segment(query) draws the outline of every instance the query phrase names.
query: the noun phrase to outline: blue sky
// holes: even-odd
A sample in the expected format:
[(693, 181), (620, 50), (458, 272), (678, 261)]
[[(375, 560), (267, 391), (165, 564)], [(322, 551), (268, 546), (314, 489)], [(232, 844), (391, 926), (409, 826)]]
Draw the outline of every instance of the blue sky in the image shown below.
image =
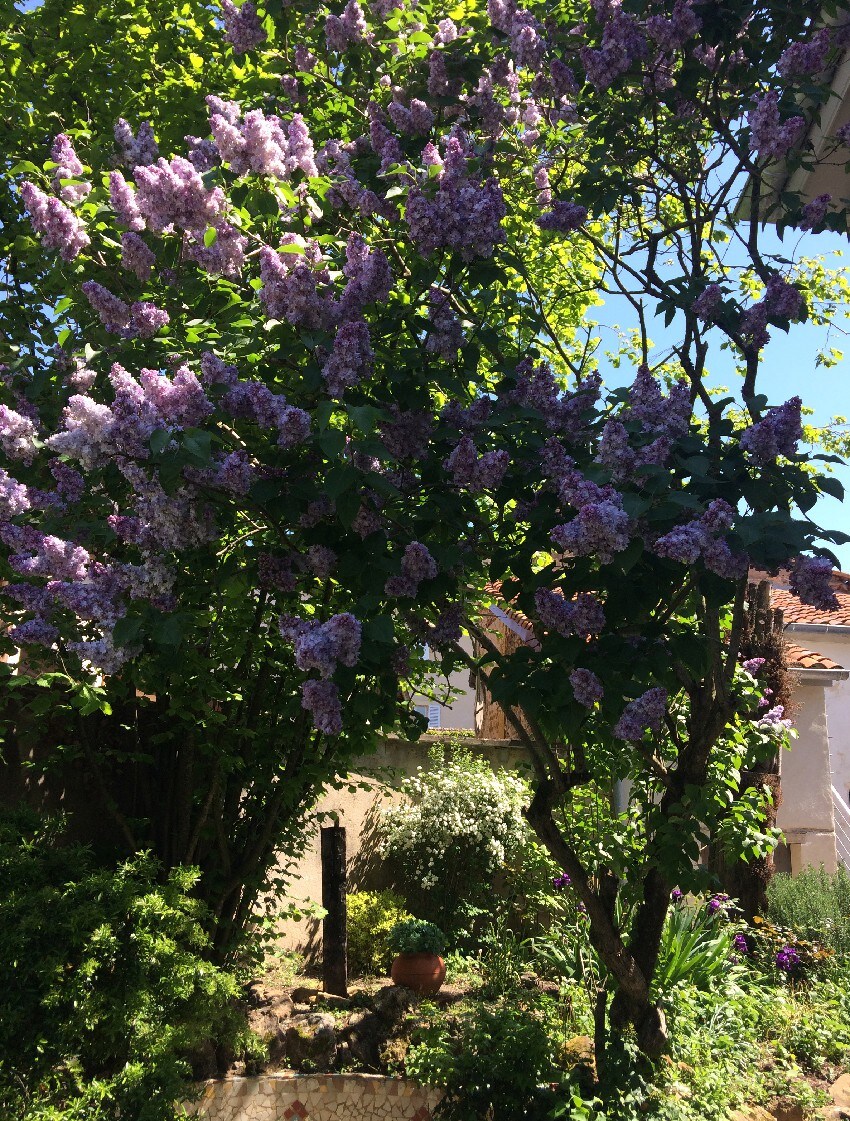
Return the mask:
[[(794, 324), (788, 334), (773, 328), (771, 340), (764, 351), (759, 381), (760, 391), (766, 393), (771, 404), (779, 404), (797, 394), (813, 412), (806, 422), (824, 426), (836, 415), (850, 418), (850, 337), (845, 338), (843, 332), (850, 331), (849, 306), (839, 308), (832, 331), (809, 324)], [(823, 257), (826, 268), (848, 268), (850, 264), (850, 243), (846, 237), (831, 233), (801, 235), (787, 234), (784, 244), (769, 230), (764, 237), (763, 248), (790, 256)], [(821, 498), (810, 516), (822, 526), (850, 533), (850, 466), (834, 465), (833, 473), (845, 486), (849, 494), (844, 504), (829, 496)], [(617, 341), (613, 332), (603, 329), (615, 324), (627, 331), (637, 326), (637, 317), (624, 297), (608, 297), (605, 306), (592, 309), (593, 318), (600, 321), (604, 350), (616, 350)], [(716, 347), (709, 356), (710, 384), (728, 386), (733, 393), (740, 389), (740, 376), (736, 373), (733, 353)], [(666, 341), (673, 338), (660, 320), (649, 322), (649, 334), (657, 348), (659, 361)], [(603, 359), (601, 369), (608, 384), (619, 384), (632, 379), (633, 369), (614, 370)], [(817, 353), (831, 346), (843, 352), (844, 357), (832, 368), (816, 365)], [(833, 549), (845, 571), (850, 571), (850, 548), (850, 543)], [(843, 249), (844, 257), (833, 255)]]

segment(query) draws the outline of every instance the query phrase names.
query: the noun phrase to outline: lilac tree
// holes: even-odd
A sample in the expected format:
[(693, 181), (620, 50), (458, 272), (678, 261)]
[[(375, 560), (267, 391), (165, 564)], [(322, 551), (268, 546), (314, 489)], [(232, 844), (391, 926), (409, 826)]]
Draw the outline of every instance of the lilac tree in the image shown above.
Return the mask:
[[(421, 642), (481, 672), (529, 750), (537, 781), (527, 817), (586, 905), (594, 944), (612, 980), (611, 1026), (635, 1026), (641, 1048), (656, 1055), (667, 1037), (652, 982), (671, 888), (700, 886), (699, 843), (714, 838), (736, 853), (762, 853), (774, 840), (762, 827), (765, 791), (742, 789), (741, 772), (785, 735), (781, 711), (760, 712), (756, 678), (738, 665), (748, 566), (787, 567), (806, 602), (830, 602), (828, 540), (807, 514), (828, 484), (800, 453), (801, 400), (772, 406), (757, 381), (769, 335), (807, 317), (808, 273), (763, 247), (764, 173), (775, 159), (808, 160), (802, 137), (823, 96), (819, 71), (845, 47), (842, 27), (812, 32), (782, 3), (622, 5), (614, 0), (564, 7), (496, 0), (451, 11), (389, 0), (320, 12), (306, 0), (262, 11), (225, 4), (220, 50), (257, 75), (235, 102), (221, 88), (206, 91), (207, 130), (164, 152), (142, 121), (117, 126), (115, 166), (90, 169), (67, 135), (56, 138), (43, 172), (22, 169), (16, 190), (43, 253), (60, 258), (33, 299), (52, 309), (47, 328), (7, 364), (0, 418), (3, 588), (10, 651), (22, 645), (60, 695), (61, 744), (89, 769), (126, 846), (152, 845), (166, 863), (200, 863), (224, 952), (247, 919), (281, 842), (321, 783), (386, 729), (416, 726), (403, 697)], [(600, 293), (619, 293), (641, 324), (630, 386), (604, 390), (585, 313)], [(637, 808), (596, 849), (577, 846), (563, 824), (574, 790), (630, 779)], [(506, 659), (478, 620), (487, 580), (532, 620), (536, 640)], [(706, 362), (715, 336), (741, 356), (740, 393), (713, 395)], [(779, 220), (812, 228), (842, 218), (784, 198)], [(648, 332), (656, 314), (676, 333), (666, 353), (652, 350)], [(735, 210), (746, 181), (754, 185), (747, 224)], [(481, 653), (472, 659), (457, 642), (466, 630)]]

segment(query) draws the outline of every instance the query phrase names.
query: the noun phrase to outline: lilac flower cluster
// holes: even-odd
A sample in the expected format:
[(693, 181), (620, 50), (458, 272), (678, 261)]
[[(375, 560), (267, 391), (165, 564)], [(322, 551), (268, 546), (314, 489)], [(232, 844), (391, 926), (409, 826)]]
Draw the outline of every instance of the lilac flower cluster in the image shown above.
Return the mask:
[(693, 9), (692, 0), (676, 0), (670, 19), (657, 15), (649, 17), (645, 24), (647, 32), (660, 50), (667, 53), (683, 48), (701, 29), (702, 22)]
[(170, 321), (167, 312), (144, 300), (128, 305), (96, 281), (86, 281), (81, 286), (81, 290), (96, 313), (107, 331), (127, 337), (151, 338)]
[(569, 678), (576, 701), (584, 707), (593, 708), (596, 703), (602, 699), (604, 692), (602, 684), (596, 674), (585, 668), (578, 668), (570, 673)]
[(640, 468), (649, 465), (661, 465), (665, 463), (670, 453), (671, 447), (670, 439), (666, 436), (660, 436), (650, 443), (638, 448), (632, 447), (627, 429), (620, 421), (612, 418), (605, 422), (599, 442), (596, 460), (610, 469), (613, 482), (621, 482), (634, 477)]
[(318, 175), (314, 147), (306, 123), (300, 114), (294, 114), (285, 130), (282, 121), (276, 116), (266, 115), (260, 110), (249, 111), (242, 117), (239, 105), (211, 95), (206, 100), (211, 112), (210, 127), (219, 155), (237, 175), (255, 174), (287, 179), (298, 169), (310, 178)]
[(328, 678), (335, 672), (338, 663), (352, 668), (359, 658), (362, 637), (362, 628), (358, 620), (348, 612), (332, 616), (325, 624), (292, 617), (282, 617), (280, 621), (281, 635), (294, 643), (296, 664), (301, 671), (317, 670), (323, 678)]
[(757, 728), (769, 732), (776, 732), (792, 728), (792, 721), (785, 717), (784, 705), (775, 705), (764, 713), (755, 723)]
[(347, 282), (340, 300), (339, 313), (343, 318), (354, 317), (360, 314), (365, 305), (385, 302), (392, 288), (393, 279), (388, 260), (383, 251), (370, 249), (363, 238), (356, 232), (349, 236), (346, 246), (346, 262), (342, 270)]
[(110, 175), (110, 203), (119, 222), (130, 229), (136, 231), (144, 229), (145, 221), (139, 209), (136, 199), (136, 192), (119, 171), (112, 171)]
[(183, 138), (187, 145), (187, 157), (199, 173), (204, 173), (213, 169), (221, 163), (220, 153), (217, 146), (213, 140), (198, 137), (191, 135), (187, 135)]
[(234, 54), (243, 54), (257, 47), (266, 41), (267, 35), (257, 14), (256, 9), (251, 0), (245, 0), (239, 8), (230, 0), (220, 0), (225, 32), (224, 39), (231, 44)]
[(640, 365), (629, 391), (626, 416), (641, 423), (644, 430), (652, 434), (661, 434), (675, 438), (687, 434), (692, 410), (689, 385), (684, 381), (677, 382), (666, 397), (662, 392), (660, 385), (646, 365)]
[(258, 580), (261, 587), (273, 589), (286, 593), (293, 592), (298, 584), (292, 570), (292, 558), (275, 556), (263, 552), (258, 558)]
[(563, 200), (556, 200), (552, 205), (552, 209), (537, 219), (537, 224), (542, 230), (564, 233), (573, 232), (581, 227), (587, 219), (587, 207)]
[(16, 480), (0, 467), (0, 518), (7, 519), (25, 512), (30, 509), (32, 504), (29, 495), (27, 487)]
[(424, 186), (413, 186), (408, 193), (405, 217), (412, 238), (424, 256), (429, 256), (440, 247), (458, 252), (464, 261), (492, 256), (494, 246), (502, 240), (501, 222), (507, 212), (502, 192), (494, 177), (481, 181), (468, 165), (474, 156), (458, 135), (452, 135), (446, 143), (444, 165), (441, 173)]
[(135, 274), (139, 281), (144, 282), (149, 279), (156, 261), (156, 257), (154, 253), (137, 233), (129, 231), (122, 234), (122, 254), (121, 263), (123, 268)]
[(408, 135), (429, 135), (434, 123), (434, 114), (428, 105), (420, 99), (412, 98), (408, 107), (398, 100), (393, 100), (386, 109), (393, 124), (399, 131)]
[(433, 426), (430, 415), (422, 410), (414, 409), (402, 411), (396, 405), (390, 409), (391, 419), (381, 422), (380, 427), (382, 443), (391, 456), (397, 459), (421, 459), (426, 454)]
[(331, 353), (322, 368), (322, 375), (325, 380), (328, 392), (334, 398), (341, 399), (346, 389), (359, 383), (370, 371), (374, 356), (372, 349), (368, 327), (364, 319), (352, 319), (343, 323), (337, 331)]
[(722, 535), (730, 530), (734, 519), (734, 510), (722, 498), (711, 501), (703, 515), (699, 518), (674, 528), (654, 541), (650, 547), (656, 555), (687, 565), (693, 565), (700, 557), (708, 570), (724, 578), (734, 579), (746, 574), (748, 563), (746, 556), (732, 551)]
[(318, 731), (327, 735), (338, 735), (342, 729), (342, 710), (338, 688), (332, 681), (320, 679), (311, 679), (304, 682), (301, 687), (303, 708), (311, 713), (313, 724)]
[(627, 549), (630, 540), (631, 520), (622, 507), (619, 496), (612, 495), (579, 504), (577, 513), (571, 521), (554, 527), (550, 535), (553, 542), (568, 556), (582, 556), (595, 555), (603, 565), (610, 563), (616, 553)]
[(468, 436), (463, 436), (444, 463), (444, 467), (451, 472), (455, 485), (474, 493), (478, 493), (485, 490), (496, 490), (501, 484), (509, 464), (509, 457), (507, 451), (503, 450), (490, 451), (479, 456), (473, 440)]
[(106, 520), (118, 537), (146, 551), (167, 551), (176, 553), (197, 547), (215, 539), (216, 529), (212, 508), (203, 502), (195, 486), (182, 486), (173, 492), (167, 494), (156, 478), (151, 478), (139, 465), (119, 462), (119, 470), (132, 487), (134, 494), (132, 515), (112, 515)]
[(832, 562), (826, 557), (810, 557), (801, 555), (793, 559), (790, 565), (790, 591), (804, 603), (825, 611), (838, 610), (839, 603), (832, 584)]
[(762, 657), (753, 657), (742, 662), (742, 668), (752, 676), (757, 676), (762, 667), (766, 663), (766, 659)]
[(422, 581), (434, 579), (438, 573), (437, 563), (425, 545), (415, 541), (407, 545), (402, 558), (400, 575), (392, 576), (387, 579), (384, 590), (388, 596), (413, 598), (418, 594), (419, 585)]
[(341, 16), (331, 14), (326, 17), (325, 26), (325, 33), (328, 50), (338, 53), (344, 53), (350, 45), (362, 42), (368, 38), (368, 29), (362, 9), (356, 0), (348, 0)]
[(801, 219), (799, 225), (802, 230), (816, 230), (820, 228), (827, 214), (832, 197), (830, 193), (824, 193), (817, 196), (802, 208)]
[(47, 195), (36, 186), (28, 181), (21, 186), (21, 197), (30, 215), (30, 221), (34, 232), (41, 236), (44, 247), (49, 250), (57, 251), (62, 259), (69, 262), (75, 259), (81, 251), (91, 243), (82, 222), (60, 199)]
[[(261, 281), (260, 299), (271, 317), (285, 320), (295, 326), (302, 326), (311, 329), (328, 329), (336, 319), (338, 311), (329, 290), (330, 275), (326, 268), (321, 267), (322, 257), (318, 244), (309, 242), (302, 254), (289, 252), (282, 254), (265, 245), (259, 253)], [(284, 244), (295, 244), (295, 235), (285, 235)]]
[(668, 695), (664, 688), (655, 687), (628, 703), (613, 730), (614, 737), (628, 741), (640, 741), (646, 730), (656, 733), (660, 730), (665, 716)]
[(771, 161), (778, 161), (784, 158), (801, 137), (806, 127), (805, 117), (797, 115), (782, 122), (779, 107), (779, 93), (775, 90), (770, 90), (761, 95), (753, 96), (754, 107), (748, 114), (747, 119), (751, 133), (749, 143), (750, 151), (758, 154), (760, 158)]
[(150, 230), (159, 234), (170, 231), (172, 227), (191, 232), (204, 231), (207, 227), (216, 226), (224, 211), (225, 197), (221, 187), (207, 189), (201, 176), (190, 161), (182, 157), (174, 157), (170, 162), (161, 157), (155, 164), (136, 168), (135, 175), (136, 186), (135, 205)]
[(10, 459), (22, 461), (26, 464), (32, 463), (37, 451), (35, 440), (37, 432), (36, 427), (32, 420), (23, 414), (4, 405), (0, 404), (0, 447)]
[(600, 48), (582, 47), (579, 53), (589, 82), (599, 93), (607, 89), (635, 63), (646, 57), (648, 50), (646, 36), (639, 21), (633, 16), (622, 11), (619, 4), (612, 3), (604, 8), (598, 5), (597, 16), (605, 23)]
[(128, 168), (132, 170), (140, 166), (148, 166), (157, 160), (159, 153), (152, 128), (149, 122), (143, 122), (139, 125), (138, 132), (134, 135), (131, 127), (125, 119), (119, 118), (114, 127), (114, 138), (120, 149), (123, 161)]
[(248, 420), (264, 428), (276, 428), (278, 432), (278, 445), (284, 448), (292, 448), (306, 440), (310, 430), (310, 417), (305, 411), (288, 404), (284, 394), (274, 394), (264, 383), (234, 379), (222, 400), (222, 407), (235, 418)]
[(796, 320), (802, 318), (806, 309), (804, 298), (798, 289), (775, 273), (768, 281), (763, 299), (748, 310), (741, 318), (741, 332), (753, 348), (760, 349), (769, 341), (769, 334), (766, 328), (769, 317), (784, 320)]
[(823, 27), (808, 41), (793, 43), (784, 50), (777, 63), (777, 72), (784, 78), (795, 78), (816, 75), (824, 68), (832, 42), (832, 33), (830, 27)]
[[(556, 632), (564, 637), (579, 636), (584, 638), (599, 634), (605, 626), (605, 617), (603, 608), (599, 601), (592, 593), (582, 592), (573, 599), (568, 599), (560, 592), (540, 587), (535, 594), (535, 607), (540, 621), (547, 630)], [(580, 674), (587, 674), (591, 671), (582, 670)], [(589, 680), (584, 683), (590, 686)]]
[(186, 235), (185, 249), (187, 257), (195, 261), (209, 274), (215, 276), (224, 276), (232, 280), (241, 275), (245, 260), (245, 251), (249, 241), (236, 228), (226, 222), (220, 222), (215, 229), (215, 237), (210, 244), (194, 235)]
[(432, 286), (429, 291), (428, 304), (429, 325), (426, 333), (425, 346), (427, 351), (450, 361), (456, 359), (458, 350), (464, 345), (465, 337), (461, 324), (451, 307), (449, 294), (436, 286)]
[(779, 456), (790, 457), (796, 455), (798, 442), (803, 436), (801, 414), (802, 402), (800, 397), (795, 396), (780, 406), (771, 410), (763, 419), (748, 427), (740, 436), (740, 446), (760, 464), (775, 463)]
[(70, 138), (63, 132), (55, 137), (51, 151), (51, 160), (57, 165), (53, 172), (53, 187), (63, 202), (70, 204), (81, 202), (91, 192), (91, 184), (85, 181), (68, 182), (68, 180), (75, 180), (84, 173), (84, 167), (77, 155)]
[(711, 322), (715, 320), (723, 302), (723, 291), (717, 283), (709, 283), (693, 302), (692, 309), (697, 316), (707, 322)]

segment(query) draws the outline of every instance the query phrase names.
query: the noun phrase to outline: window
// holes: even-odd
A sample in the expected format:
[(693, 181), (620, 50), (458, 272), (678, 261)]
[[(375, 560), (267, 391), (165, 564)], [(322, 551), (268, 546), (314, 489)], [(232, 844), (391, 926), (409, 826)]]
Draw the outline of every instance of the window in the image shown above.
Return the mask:
[(415, 704), (415, 711), (426, 718), (428, 722), (428, 728), (440, 728), (441, 724), (441, 709), (439, 704), (433, 703), (428, 704)]

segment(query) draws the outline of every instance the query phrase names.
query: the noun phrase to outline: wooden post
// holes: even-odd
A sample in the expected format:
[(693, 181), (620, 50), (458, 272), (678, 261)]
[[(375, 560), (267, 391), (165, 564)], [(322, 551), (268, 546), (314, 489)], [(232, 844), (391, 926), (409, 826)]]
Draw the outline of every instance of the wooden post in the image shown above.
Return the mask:
[(326, 992), (347, 997), (347, 917), (346, 894), (347, 883), (346, 864), (346, 832), (344, 827), (334, 826), (321, 828), (322, 904), (327, 913), (323, 921), (323, 979)]

